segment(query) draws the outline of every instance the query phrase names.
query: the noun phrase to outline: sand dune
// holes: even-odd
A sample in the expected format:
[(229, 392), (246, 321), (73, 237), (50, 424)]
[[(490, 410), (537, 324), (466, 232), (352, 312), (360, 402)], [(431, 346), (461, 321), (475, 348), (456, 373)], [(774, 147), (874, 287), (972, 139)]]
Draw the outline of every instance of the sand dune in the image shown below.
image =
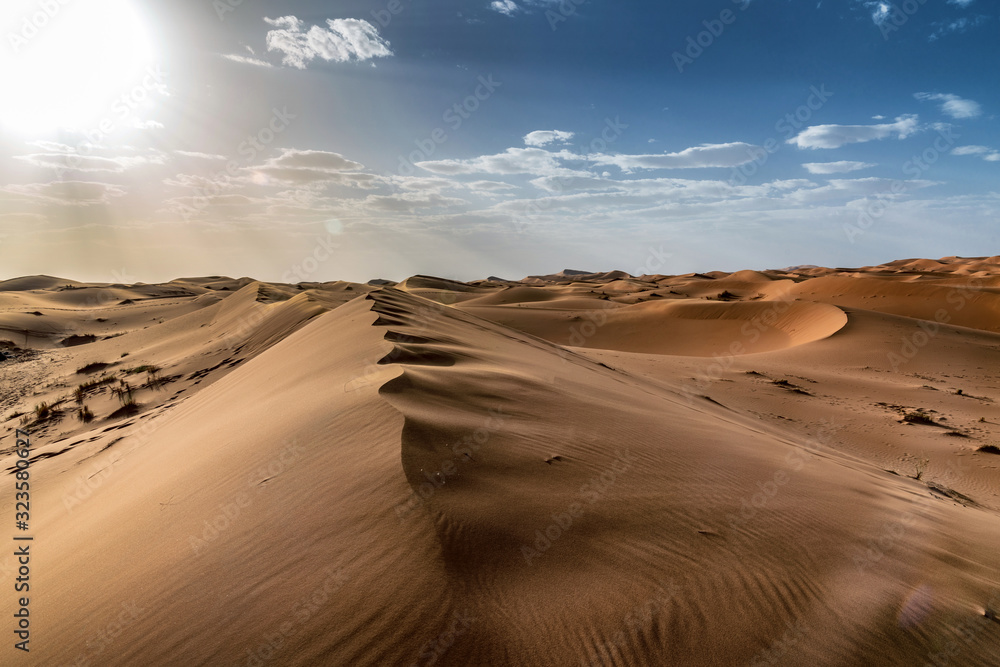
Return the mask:
[[(37, 277), (0, 283), (0, 372), (4, 498), (13, 498), (14, 427), (32, 432), (32, 654), (10, 664), (195, 665), (995, 665), (1000, 651), (1000, 496), (999, 321), (991, 280), (1000, 275), (996, 258), (947, 258), (841, 270), (817, 268), (659, 276), (567, 271), (513, 283), (467, 283), (418, 275), (392, 287), (337, 282), (288, 285), (214, 276), (154, 285), (108, 286)], [(0, 597), (0, 613), (12, 619), (16, 600)], [(118, 394), (125, 381), (136, 401), (130, 408)], [(75, 416), (84, 404), (94, 415), (88, 423)], [(17, 565), (10, 555), (0, 565), (8, 576)], [(69, 348), (59, 342), (72, 335), (87, 339)]]

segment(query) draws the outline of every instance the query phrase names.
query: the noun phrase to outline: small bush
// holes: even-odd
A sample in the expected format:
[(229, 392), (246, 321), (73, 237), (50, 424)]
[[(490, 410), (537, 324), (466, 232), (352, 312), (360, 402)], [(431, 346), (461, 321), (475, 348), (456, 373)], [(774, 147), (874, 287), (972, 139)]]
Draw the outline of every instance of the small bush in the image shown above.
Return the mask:
[(147, 372), (147, 386), (152, 389), (159, 389), (162, 385), (162, 381), (158, 375), (159, 369), (152, 366)]
[(119, 386), (112, 389), (112, 393), (119, 399), (123, 407), (134, 406), (135, 404), (132, 387), (123, 379), (119, 381)]
[(76, 374), (87, 374), (102, 370), (108, 367), (110, 364), (102, 362), (95, 362), (86, 365), (76, 370)]
[(85, 423), (89, 423), (94, 419), (94, 415), (90, 409), (86, 406), (82, 406), (82, 407), (78, 409), (77, 416), (80, 421)]
[(928, 425), (938, 425), (928, 413), (921, 411), (911, 411), (905, 413), (903, 417), (903, 422)]
[(49, 418), (52, 414), (51, 408), (45, 401), (35, 406), (34, 412), (38, 421), (43, 421)]
[(114, 382), (114, 378), (110, 376), (104, 375), (99, 378), (87, 381), (87, 382), (80, 384), (74, 392), (77, 402), (82, 402), (82, 398), (89, 390), (102, 385)]
[(154, 365), (148, 364), (143, 365), (128, 369), (124, 369), (123, 373), (130, 375), (144, 372), (153, 374), (158, 373), (161, 369)]
[(992, 445), (984, 445), (976, 449), (977, 451), (985, 453), (996, 454), (1000, 454), (1000, 447)]
[(917, 458), (912, 459), (915, 468), (915, 472), (913, 479), (920, 481), (929, 464), (929, 459), (925, 457), (917, 459)]

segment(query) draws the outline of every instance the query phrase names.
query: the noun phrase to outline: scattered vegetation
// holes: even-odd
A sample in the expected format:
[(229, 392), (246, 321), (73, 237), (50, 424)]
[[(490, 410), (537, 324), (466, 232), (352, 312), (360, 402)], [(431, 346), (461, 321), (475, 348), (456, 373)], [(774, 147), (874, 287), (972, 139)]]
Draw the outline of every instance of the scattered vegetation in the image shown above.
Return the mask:
[(78, 403), (83, 403), (83, 398), (89, 390), (105, 384), (113, 383), (114, 379), (112, 376), (104, 375), (102, 377), (87, 381), (87, 382), (80, 384), (74, 392), (74, 397)]
[(717, 295), (716, 299), (723, 301), (729, 301), (739, 299), (738, 295), (732, 293), (727, 290), (724, 290)]
[(23, 416), (26, 413), (18, 411), (14, 411), (9, 415), (7, 419), (10, 420)]
[(158, 375), (160, 369), (156, 367), (150, 367), (147, 371), (147, 381), (146, 386), (152, 389), (157, 389), (161, 387), (163, 382)]
[(921, 410), (917, 410), (915, 411), (908, 411), (903, 414), (902, 421), (908, 423), (939, 426), (939, 424), (927, 413)]
[(106, 369), (110, 365), (109, 363), (101, 362), (95, 362), (86, 365), (76, 370), (76, 374), (87, 374)]
[(929, 459), (925, 457), (918, 458), (910, 456), (905, 457), (911, 461), (915, 469), (915, 473), (909, 477), (915, 480), (920, 481), (926, 471), (929, 464)]
[(47, 402), (43, 402), (35, 406), (34, 410), (37, 421), (40, 422), (45, 420), (52, 416), (52, 412), (51, 408)]
[(135, 402), (132, 387), (128, 382), (123, 379), (119, 380), (119, 386), (112, 388), (112, 392), (120, 401), (123, 407), (135, 406)]
[(127, 369), (124, 369), (123, 373), (130, 375), (144, 372), (149, 373), (158, 373), (161, 369), (154, 365), (147, 364)]
[(79, 408), (77, 412), (77, 416), (80, 421), (85, 423), (89, 423), (94, 419), (94, 415), (88, 407), (84, 405)]

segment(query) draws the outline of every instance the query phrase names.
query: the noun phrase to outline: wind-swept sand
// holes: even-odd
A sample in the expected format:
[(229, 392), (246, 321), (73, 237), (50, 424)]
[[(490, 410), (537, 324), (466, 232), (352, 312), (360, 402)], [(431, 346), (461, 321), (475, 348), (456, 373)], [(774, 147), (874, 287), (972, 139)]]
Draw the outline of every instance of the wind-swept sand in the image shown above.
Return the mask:
[[(4, 511), (13, 525), (14, 427), (31, 430), (31, 654), (0, 646), (0, 664), (205, 665), (996, 665), (1000, 644), (1000, 413), (995, 369), (1000, 367), (1000, 258), (905, 260), (876, 267), (645, 276), (567, 271), (517, 282), (492, 279), (469, 284), (419, 275), (394, 286), (327, 283), (280, 285), (218, 277), (185, 279), (161, 285), (91, 285), (42, 276), (0, 282), (0, 364)], [(12, 592), (0, 597), (0, 615), (11, 620), (17, 603)], [(0, 568), (11, 581), (16, 560), (4, 555)], [(95, 416), (86, 424), (75, 415), (84, 404)]]

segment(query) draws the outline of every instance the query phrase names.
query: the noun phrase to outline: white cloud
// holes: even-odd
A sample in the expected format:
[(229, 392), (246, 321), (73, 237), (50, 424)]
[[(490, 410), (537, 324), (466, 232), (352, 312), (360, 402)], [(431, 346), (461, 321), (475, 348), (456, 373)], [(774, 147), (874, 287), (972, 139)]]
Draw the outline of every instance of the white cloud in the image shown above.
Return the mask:
[(452, 175), (486, 173), (502, 175), (519, 174), (529, 174), (537, 176), (591, 178), (595, 174), (565, 166), (565, 162), (588, 163), (593, 166), (615, 166), (627, 173), (643, 169), (673, 169), (690, 168), (733, 167), (753, 161), (765, 149), (746, 143), (737, 142), (724, 144), (708, 144), (673, 153), (639, 155), (598, 153), (585, 155), (576, 154), (564, 149), (557, 152), (536, 148), (509, 148), (502, 153), (463, 160), (454, 159), (419, 162), (416, 166), (437, 174)]
[(875, 24), (880, 25), (886, 21), (889, 16), (892, 7), (887, 2), (867, 2), (865, 3), (872, 11), (872, 19)]
[(984, 160), (993, 162), (1000, 161), (1000, 151), (981, 145), (967, 145), (954, 148), (951, 153), (958, 156), (971, 155), (979, 156)]
[(542, 147), (552, 143), (565, 143), (572, 139), (575, 135), (573, 132), (569, 132), (556, 130), (548, 131), (534, 131), (524, 136), (524, 143), (529, 146), (536, 147)]
[(520, 9), (518, 6), (513, 0), (495, 0), (490, 5), (491, 9), (505, 15), (510, 16)]
[(234, 54), (222, 54), (222, 57), (237, 63), (266, 68), (273, 68), (272, 64), (258, 58), (250, 57)]
[(61, 153), (33, 154), (15, 157), (15, 159), (27, 162), (37, 167), (47, 168), (66, 171), (87, 172), (110, 172), (115, 173), (122, 172), (128, 169), (148, 164), (163, 164), (163, 159), (161, 155), (153, 155), (148, 157), (138, 156), (103, 157), (90, 155), (85, 156), (79, 155), (74, 152), (59, 152)]
[(39, 183), (20, 185), (10, 185), (0, 188), (0, 191), (33, 199), (41, 200), (48, 203), (73, 206), (86, 206), (109, 203), (112, 199), (125, 195), (126, 191), (118, 185), (96, 182), (68, 181), (59, 181), (48, 183)]
[(935, 41), (950, 33), (963, 33), (972, 28), (978, 27), (991, 18), (983, 14), (972, 17), (962, 17), (950, 22), (937, 22), (932, 25), (936, 28), (929, 36), (929, 41)]
[(365, 208), (380, 212), (403, 213), (413, 213), (420, 209), (426, 209), (466, 205), (465, 200), (446, 197), (436, 193), (415, 193), (411, 192), (394, 195), (370, 195), (360, 203)]
[(504, 191), (516, 189), (515, 187), (507, 183), (503, 182), (486, 180), (479, 180), (467, 184), (471, 190), (478, 191), (485, 191), (489, 192)]
[(802, 165), (806, 170), (813, 174), (822, 174), (845, 173), (870, 168), (876, 166), (875, 164), (855, 161), (835, 161), (837, 162), (817, 163), (806, 163)]
[(893, 194), (893, 187), (898, 185), (899, 181), (887, 178), (869, 177), (856, 179), (830, 179), (826, 185), (810, 189), (798, 189), (791, 192), (787, 195), (788, 199), (799, 203), (806, 204), (834, 200), (854, 200), (859, 198), (874, 197), (885, 199), (900, 199), (907, 192), (934, 186), (941, 183), (922, 179), (909, 179), (905, 181), (904, 190), (897, 194)]
[(52, 152), (75, 153), (76, 149), (71, 146), (57, 142), (44, 140), (36, 140), (38, 141), (28, 142), (28, 145), (39, 147), (48, 152)]
[(616, 166), (626, 172), (638, 169), (666, 169), (689, 168), (734, 167), (751, 162), (765, 149), (741, 141), (722, 144), (706, 144), (672, 153), (640, 155), (615, 155), (595, 154), (586, 156), (587, 160), (597, 165), (609, 165)]
[(210, 154), (199, 152), (179, 150), (175, 150), (174, 153), (186, 157), (209, 160), (225, 160), (227, 159), (224, 155)]
[(957, 5), (964, 8), (969, 6), (974, 0), (948, 0), (948, 3), (951, 4)]
[(267, 32), (266, 42), (269, 51), (280, 51), (283, 55), (282, 63), (304, 70), (310, 61), (317, 58), (339, 63), (355, 60), (359, 62), (393, 55), (388, 42), (379, 35), (377, 28), (367, 21), (359, 19), (330, 19), (326, 21), (328, 28), (313, 26), (304, 31), (305, 24), (293, 15), (273, 19), (265, 17), (265, 21), (277, 29)]
[(562, 167), (562, 160), (578, 160), (582, 158), (568, 151), (552, 152), (537, 148), (508, 148), (504, 153), (478, 157), (466, 160), (443, 160), (419, 162), (415, 165), (433, 173), (450, 175), (484, 173), (501, 174), (525, 174), (548, 175), (571, 174), (577, 173)]
[(173, 187), (188, 189), (193, 189), (204, 193), (217, 191), (234, 187), (235, 183), (232, 179), (215, 179), (199, 175), (179, 173), (172, 177), (167, 178), (162, 181), (165, 185)]
[(329, 171), (355, 171), (363, 168), (362, 164), (352, 161), (337, 153), (313, 150), (282, 149), (281, 155), (268, 161), (266, 166), (300, 169), (309, 169)]
[(871, 12), (871, 19), (877, 25), (882, 26), (888, 19), (893, 8), (891, 4), (883, 0), (856, 0)]
[(846, 144), (859, 143), (883, 139), (895, 135), (898, 139), (903, 139), (918, 131), (918, 117), (914, 115), (905, 115), (896, 117), (895, 122), (872, 125), (839, 125), (833, 124), (813, 126), (807, 128), (794, 137), (786, 141), (803, 149), (838, 148)]
[(337, 153), (313, 150), (282, 149), (282, 154), (269, 160), (262, 165), (246, 168), (251, 174), (250, 180), (257, 185), (306, 185), (322, 183), (335, 183), (343, 185), (367, 188), (374, 187), (378, 179), (376, 175), (358, 172), (365, 167)]
[(915, 99), (926, 101), (937, 101), (942, 102), (941, 109), (944, 113), (953, 118), (958, 119), (974, 118), (982, 114), (981, 106), (976, 102), (972, 100), (964, 99), (953, 94), (946, 94), (919, 92), (914, 94)]
[(56, 153), (52, 154), (35, 154), (20, 156), (14, 158), (38, 167), (85, 172), (119, 172), (124, 171), (124, 166), (114, 159), (95, 156), (82, 156), (71, 153)]

